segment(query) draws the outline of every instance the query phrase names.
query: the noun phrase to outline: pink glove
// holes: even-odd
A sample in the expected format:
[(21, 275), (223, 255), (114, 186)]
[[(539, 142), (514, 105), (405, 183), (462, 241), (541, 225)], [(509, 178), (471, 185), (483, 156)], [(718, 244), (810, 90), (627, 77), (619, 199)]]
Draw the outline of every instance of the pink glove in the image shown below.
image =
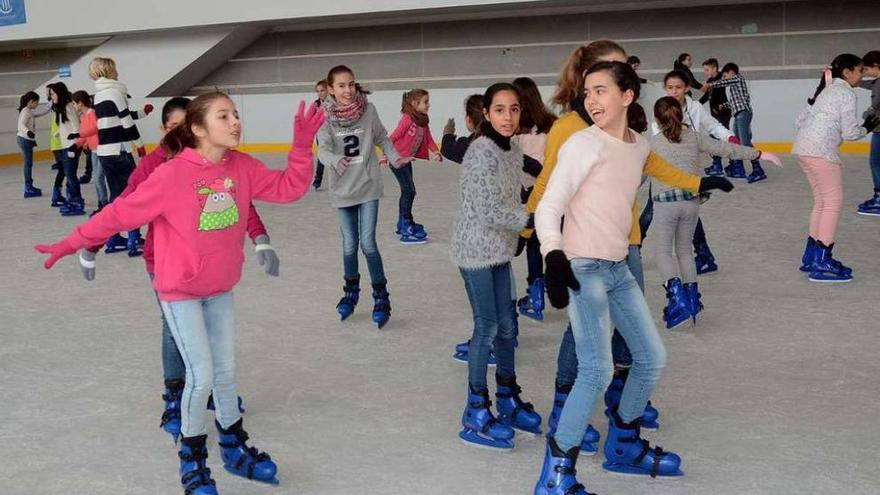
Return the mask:
[(780, 158), (776, 155), (772, 153), (768, 152), (764, 152), (762, 151), (759, 157), (760, 160), (765, 160), (770, 162), (779, 168), (783, 166)]
[(297, 150), (307, 150), (311, 151), (313, 142), (318, 131), (324, 122), (325, 116), (323, 111), (314, 101), (305, 111), (305, 101), (301, 101), (297, 112), (294, 119), (294, 123), (293, 148)]
[(334, 166), (334, 168), (339, 175), (343, 175), (351, 166), (351, 159), (347, 157), (344, 157), (337, 162)]
[(391, 165), (395, 168), (398, 169), (413, 161), (415, 159), (412, 157), (401, 157)]
[(148, 115), (153, 111), (154, 107), (152, 104), (146, 104), (144, 107), (144, 114), (147, 115)]
[(44, 245), (42, 244), (34, 246), (35, 250), (41, 253), (50, 254), (50, 256), (44, 264), (44, 268), (48, 270), (59, 260), (62, 258), (76, 253), (76, 251), (67, 240), (63, 240), (57, 243), (49, 245)]
[(736, 136), (730, 136), (728, 140), (728, 142), (732, 144), (741, 145), (741, 143), (740, 139)]

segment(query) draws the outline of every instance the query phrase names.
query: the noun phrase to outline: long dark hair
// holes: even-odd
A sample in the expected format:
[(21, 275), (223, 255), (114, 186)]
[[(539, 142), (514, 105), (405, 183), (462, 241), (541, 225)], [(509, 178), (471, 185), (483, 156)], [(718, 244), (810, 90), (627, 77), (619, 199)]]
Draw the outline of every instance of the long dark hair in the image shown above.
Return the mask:
[(55, 114), (55, 118), (56, 124), (67, 123), (69, 120), (66, 109), (68, 104), (70, 104), (72, 100), (72, 96), (66, 85), (62, 82), (57, 82), (46, 86), (50, 89), (58, 96), (58, 103), (52, 103), (52, 109)]
[(478, 129), (484, 118), (483, 111), (483, 95), (479, 94), (472, 94), (465, 101), (465, 110), (466, 116), (470, 118), (475, 130)]
[(27, 93), (23, 94), (20, 98), (20, 102), (18, 108), (19, 113), (32, 101), (39, 101), (39, 96), (36, 92), (32, 91), (28, 91)]
[(190, 102), (186, 108), (186, 117), (184, 123), (165, 135), (160, 144), (164, 149), (168, 151), (168, 156), (174, 156), (180, 153), (185, 148), (196, 148), (199, 142), (197, 137), (192, 131), (192, 125), (205, 126), (207, 113), (211, 105), (215, 100), (222, 99), (232, 100), (225, 93), (219, 92), (211, 92), (199, 96)]
[(520, 119), (520, 130), (524, 132), (530, 132), (533, 127), (537, 127), (538, 133), (548, 133), (557, 117), (548, 110), (542, 99), (536, 83), (530, 78), (524, 77), (514, 79), (513, 84), (518, 90), (520, 97), (520, 103), (522, 107), (522, 113)]
[(657, 100), (654, 106), (654, 116), (660, 129), (663, 134), (670, 142), (677, 143), (681, 142), (682, 127), (683, 121), (683, 110), (677, 99), (673, 97), (666, 96)]
[[(355, 79), (354, 71), (347, 66), (343, 65), (339, 65), (330, 69), (327, 76), (326, 80), (330, 87), (332, 87), (336, 75), (344, 73), (348, 73)], [(371, 92), (363, 88), (359, 82), (355, 82), (356, 91), (363, 94), (370, 94)]]
[[(518, 99), (521, 99), (518, 89), (512, 84), (504, 82), (500, 82), (489, 86), (482, 96), (482, 101), (483, 111), (487, 111), (490, 108), (495, 95), (500, 92), (505, 91), (511, 91), (516, 95)], [(490, 125), (488, 121), (484, 117), (482, 122), (475, 126), (475, 136), (481, 135), (483, 130), (482, 128), (483, 124)]]
[[(849, 53), (844, 53), (835, 57), (831, 64), (831, 72), (832, 78), (841, 78), (844, 70), (853, 70), (858, 66), (863, 64), (862, 59), (856, 55)], [(808, 98), (808, 104), (813, 106), (819, 94), (823, 91), (826, 86), (824, 74), (820, 78), (820, 82), (812, 98)]]
[(646, 132), (648, 126), (645, 111), (637, 102), (640, 96), (640, 88), (641, 84), (635, 71), (629, 64), (613, 61), (615, 62), (600, 62), (594, 65), (586, 72), (585, 77), (591, 74), (602, 71), (609, 73), (612, 77), (620, 90), (624, 92), (630, 89), (633, 93), (633, 100), (627, 109), (627, 122), (628, 127), (640, 133)]

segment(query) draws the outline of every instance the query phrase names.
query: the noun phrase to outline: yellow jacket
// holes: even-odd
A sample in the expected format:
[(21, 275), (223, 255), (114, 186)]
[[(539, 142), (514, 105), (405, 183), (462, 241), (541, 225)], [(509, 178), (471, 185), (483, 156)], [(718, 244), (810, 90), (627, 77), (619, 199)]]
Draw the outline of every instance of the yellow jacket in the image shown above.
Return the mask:
[[(550, 177), (556, 164), (559, 149), (571, 135), (580, 130), (586, 129), (588, 125), (576, 112), (571, 111), (556, 120), (548, 134), (546, 144), (543, 168), (535, 183), (526, 205), (528, 213), (534, 213), (544, 193)], [(698, 192), (701, 178), (682, 171), (659, 156), (652, 152), (647, 158), (644, 170), (645, 174), (665, 183), (694, 193)], [(641, 245), (641, 232), (638, 220), (640, 209), (637, 200), (633, 205), (633, 220), (630, 235), (630, 245)], [(531, 237), (533, 229), (525, 229), (520, 233), (525, 237)]]

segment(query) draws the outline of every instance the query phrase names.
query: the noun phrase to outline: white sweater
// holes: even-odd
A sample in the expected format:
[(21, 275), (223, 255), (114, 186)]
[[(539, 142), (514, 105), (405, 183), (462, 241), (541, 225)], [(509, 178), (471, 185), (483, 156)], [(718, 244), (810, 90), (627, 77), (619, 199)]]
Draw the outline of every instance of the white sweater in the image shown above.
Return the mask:
[(24, 107), (19, 114), (17, 132), (17, 136), (31, 141), (35, 141), (35, 138), (28, 136), (28, 132), (35, 133), (35, 118), (41, 116), (46, 115), (50, 110), (50, 103), (46, 103), (33, 110), (27, 107)]
[(791, 153), (798, 155), (822, 158), (833, 162), (840, 163), (839, 147), (844, 140), (853, 141), (861, 139), (867, 135), (866, 129), (862, 127), (858, 119), (856, 94), (851, 86), (844, 80), (836, 78), (818, 96), (814, 104), (804, 109), (798, 117), (795, 123), (797, 134)]

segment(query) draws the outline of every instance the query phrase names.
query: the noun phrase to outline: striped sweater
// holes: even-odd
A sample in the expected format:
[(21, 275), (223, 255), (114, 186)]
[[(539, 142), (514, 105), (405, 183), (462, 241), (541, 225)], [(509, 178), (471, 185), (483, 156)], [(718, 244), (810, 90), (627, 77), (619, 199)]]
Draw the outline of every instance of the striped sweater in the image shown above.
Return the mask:
[(94, 109), (96, 114), (98, 127), (98, 147), (97, 151), (99, 156), (113, 156), (118, 155), (125, 151), (131, 152), (143, 146), (139, 133), (134, 121), (140, 117), (138, 113), (129, 110), (126, 85), (118, 81), (105, 78), (100, 78), (95, 81), (96, 92), (94, 98), (95, 102)]

